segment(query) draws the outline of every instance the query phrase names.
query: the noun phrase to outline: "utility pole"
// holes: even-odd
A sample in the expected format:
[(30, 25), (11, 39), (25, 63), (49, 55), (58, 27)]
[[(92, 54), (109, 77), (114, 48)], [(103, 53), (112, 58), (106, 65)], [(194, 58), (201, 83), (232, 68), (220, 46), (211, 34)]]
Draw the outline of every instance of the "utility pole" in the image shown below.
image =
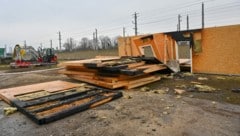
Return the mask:
[(68, 51), (72, 51), (73, 49), (73, 42), (71, 36), (70, 39), (70, 50)]
[(187, 30), (189, 30), (189, 15), (187, 15)]
[(93, 42), (95, 42), (95, 32), (93, 32)]
[(123, 36), (125, 39), (125, 34), (126, 32), (125, 27), (123, 27)]
[(24, 42), (24, 48), (26, 48), (27, 44), (25, 39)]
[(181, 31), (181, 15), (179, 13), (178, 18), (178, 31)]
[(9, 52), (12, 53), (12, 46), (9, 47)]
[(4, 57), (6, 57), (7, 49), (7, 44), (5, 44), (5, 45)]
[(58, 32), (59, 38), (59, 46), (61, 52), (61, 39), (62, 41), (61, 36), (61, 32), (60, 31)]
[(50, 48), (52, 48), (52, 40), (50, 40)]
[(95, 49), (95, 32), (93, 32), (93, 42), (92, 40), (93, 45), (93, 49)]
[(96, 49), (98, 49), (98, 31), (99, 30), (95, 29), (95, 33), (96, 39), (95, 37), (96, 41)]
[(136, 11), (133, 15), (134, 17), (133, 25), (134, 23), (135, 36), (139, 35), (138, 34), (137, 20), (138, 14)]
[(40, 43), (41, 51), (43, 48), (43, 47), (42, 43)]
[(202, 29), (204, 29), (205, 22), (204, 19), (204, 3), (202, 3)]

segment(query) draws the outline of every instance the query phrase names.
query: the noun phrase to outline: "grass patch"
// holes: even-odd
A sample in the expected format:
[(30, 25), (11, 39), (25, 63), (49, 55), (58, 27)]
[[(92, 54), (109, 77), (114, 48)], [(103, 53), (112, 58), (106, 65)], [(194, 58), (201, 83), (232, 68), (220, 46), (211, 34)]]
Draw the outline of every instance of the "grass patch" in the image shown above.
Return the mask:
[(95, 56), (118, 56), (118, 49), (108, 49), (104, 50), (96, 50), (98, 51), (92, 50), (77, 51), (69, 52), (63, 52), (57, 53), (58, 59), (61, 60), (73, 60), (84, 59), (95, 58)]
[(11, 67), (7, 64), (0, 64), (0, 71), (3, 70), (9, 70), (10, 68)]

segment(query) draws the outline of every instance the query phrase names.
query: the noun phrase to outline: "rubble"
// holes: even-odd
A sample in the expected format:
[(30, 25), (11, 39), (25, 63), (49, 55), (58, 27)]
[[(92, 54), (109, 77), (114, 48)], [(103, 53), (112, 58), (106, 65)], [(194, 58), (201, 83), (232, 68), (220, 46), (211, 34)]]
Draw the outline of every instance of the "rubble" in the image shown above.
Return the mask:
[(204, 77), (198, 77), (199, 82), (200, 81), (205, 81), (209, 79), (205, 77)]
[(154, 93), (161, 94), (165, 94), (169, 92), (169, 88), (165, 87), (161, 87), (163, 88), (153, 90)]
[(174, 104), (169, 104), (168, 107), (174, 107)]
[(128, 95), (124, 95), (124, 98), (127, 99), (132, 99), (132, 96)]
[(178, 95), (180, 95), (186, 92), (185, 90), (179, 89), (173, 89), (176, 91), (174, 93)]
[(232, 89), (232, 92), (236, 93), (240, 93), (240, 88), (235, 88), (237, 89)]
[(210, 92), (208, 93), (216, 91), (217, 89), (209, 86), (207, 85), (197, 85), (199, 84), (193, 86), (197, 88), (199, 92)]
[(185, 72), (184, 75), (185, 76), (192, 76), (195, 75), (189, 72)]
[(164, 110), (163, 115), (168, 115), (169, 114), (166, 110), (165, 112)]
[(9, 115), (14, 113), (18, 110), (17, 109), (16, 107), (5, 107), (4, 109), (4, 113), (5, 115)]
[(187, 88), (187, 85), (181, 84), (183, 85), (177, 85), (176, 88)]
[(189, 82), (192, 84), (196, 84), (201, 85), (204, 83), (193, 81)]
[(171, 108), (168, 106), (163, 109), (168, 110)]
[(178, 95), (174, 98), (178, 99), (183, 98), (179, 95)]
[(167, 93), (163, 90), (159, 89), (155, 90), (153, 90), (153, 93), (160, 94), (165, 94)]
[(195, 96), (193, 95), (189, 95), (190, 98), (193, 98)]
[(145, 92), (150, 91), (150, 88), (148, 87), (142, 87), (140, 90), (140, 91)]
[(221, 76), (217, 76), (216, 79), (221, 80), (226, 80), (226, 78)]
[(211, 103), (215, 105), (217, 103), (215, 101), (211, 101), (213, 102)]

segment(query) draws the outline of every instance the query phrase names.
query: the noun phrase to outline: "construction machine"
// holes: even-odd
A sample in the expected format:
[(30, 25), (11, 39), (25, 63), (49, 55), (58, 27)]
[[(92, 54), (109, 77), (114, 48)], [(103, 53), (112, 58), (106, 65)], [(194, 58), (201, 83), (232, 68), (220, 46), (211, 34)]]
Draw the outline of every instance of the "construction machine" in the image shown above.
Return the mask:
[(39, 48), (37, 52), (32, 46), (28, 46), (22, 47), (20, 45), (16, 45), (14, 49), (13, 56), (14, 62), (10, 63), (10, 67), (13, 68), (33, 67), (36, 66), (54, 65), (57, 64), (57, 57), (53, 48), (49, 48), (43, 49)]

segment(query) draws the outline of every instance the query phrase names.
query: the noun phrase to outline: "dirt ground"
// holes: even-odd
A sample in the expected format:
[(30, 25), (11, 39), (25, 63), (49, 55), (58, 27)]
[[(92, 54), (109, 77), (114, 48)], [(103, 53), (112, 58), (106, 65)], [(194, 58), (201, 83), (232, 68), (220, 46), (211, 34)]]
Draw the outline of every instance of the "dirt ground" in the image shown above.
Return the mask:
[[(124, 96), (121, 98), (93, 109), (88, 110), (45, 125), (37, 125), (28, 118), (19, 112), (13, 114), (8, 116), (4, 115), (3, 108), (10, 106), (0, 100), (0, 136), (30, 136), (34, 135), (39, 136), (71, 136), (92, 135), (115, 136), (135, 135), (140, 136), (150, 135), (161, 136), (236, 136), (240, 136), (240, 93), (233, 93), (232, 89), (240, 88), (240, 77), (230, 76), (204, 75), (194, 75), (187, 73), (183, 73), (175, 75), (163, 75), (162, 80), (148, 85), (144, 87), (124, 91)], [(56, 70), (36, 73), (0, 76), (0, 89), (5, 88), (36, 83), (58, 80), (77, 82), (63, 75), (58, 74)], [(215, 88), (207, 93), (199, 90), (195, 85), (206, 85)], [(173, 92), (176, 88), (187, 91), (181, 95), (177, 95)]]

